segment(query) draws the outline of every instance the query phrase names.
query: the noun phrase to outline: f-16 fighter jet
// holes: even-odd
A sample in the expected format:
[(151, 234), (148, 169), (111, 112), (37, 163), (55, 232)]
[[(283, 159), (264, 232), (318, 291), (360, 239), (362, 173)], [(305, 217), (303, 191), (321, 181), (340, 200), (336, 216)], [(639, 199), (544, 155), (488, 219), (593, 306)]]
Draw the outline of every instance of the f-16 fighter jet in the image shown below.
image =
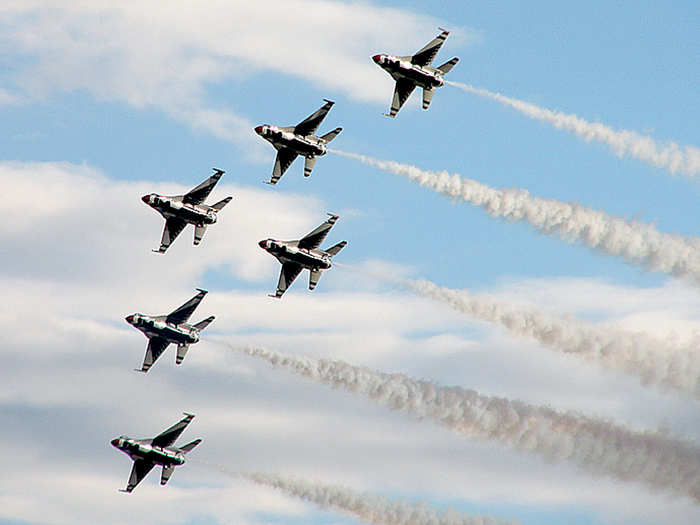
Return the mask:
[(318, 110), (295, 126), (281, 127), (270, 125), (257, 126), (254, 132), (270, 142), (278, 151), (271, 179), (267, 184), (275, 185), (299, 154), (305, 157), (304, 176), (308, 177), (311, 173), (317, 157), (327, 154), (327, 144), (331, 141), (343, 130), (339, 127), (320, 137), (313, 135), (331, 108), (335, 103), (324, 98), (326, 103)]
[(187, 324), (188, 320), (201, 301), (208, 292), (204, 290), (198, 289), (198, 294), (168, 315), (150, 316), (139, 313), (132, 314), (125, 318), (127, 322), (142, 332), (149, 340), (142, 368), (134, 370), (146, 373), (167, 347), (172, 343), (177, 344), (176, 364), (181, 364), (191, 344), (197, 343), (200, 339), (199, 333), (207, 327), (216, 317), (211, 316), (193, 325)]
[(195, 416), (185, 413), (186, 417), (152, 439), (135, 439), (124, 436), (111, 440), (111, 444), (129, 456), (134, 462), (126, 489), (120, 491), (130, 493), (153, 468), (157, 464), (162, 466), (161, 485), (165, 485), (170, 478), (175, 467), (185, 463), (185, 455), (198, 445), (202, 440), (198, 439), (182, 447), (172, 447), (174, 443)]
[(143, 201), (161, 214), (166, 221), (159, 250), (152, 250), (158, 253), (164, 253), (176, 238), (180, 234), (187, 224), (193, 224), (195, 228), (194, 233), (194, 245), (198, 245), (201, 241), (208, 225), (214, 224), (217, 220), (217, 213), (233, 199), (228, 197), (212, 205), (204, 205), (203, 201), (207, 198), (221, 177), (225, 172), (214, 167), (215, 174), (184, 195), (176, 196), (164, 196), (153, 193), (142, 197)]
[(282, 265), (281, 271), (275, 295), (269, 297), (281, 298), (284, 293), (303, 269), (310, 269), (309, 289), (313, 290), (317, 284), (323, 270), (331, 268), (331, 259), (348, 244), (345, 240), (325, 250), (317, 249), (321, 244), (339, 217), (329, 213), (330, 218), (300, 240), (288, 241), (283, 241), (271, 239), (264, 240), (259, 242), (260, 246), (278, 259)]
[(443, 75), (449, 72), (460, 59), (456, 57), (435, 68), (429, 67), (448, 35), (448, 31), (441, 29), (441, 33), (413, 56), (396, 56), (384, 54), (379, 54), (372, 57), (373, 61), (385, 70), (396, 80), (396, 84), (390, 113), (386, 115), (394, 118), (415, 88), (419, 86), (423, 88), (423, 109), (428, 109), (436, 87), (440, 87), (444, 85)]

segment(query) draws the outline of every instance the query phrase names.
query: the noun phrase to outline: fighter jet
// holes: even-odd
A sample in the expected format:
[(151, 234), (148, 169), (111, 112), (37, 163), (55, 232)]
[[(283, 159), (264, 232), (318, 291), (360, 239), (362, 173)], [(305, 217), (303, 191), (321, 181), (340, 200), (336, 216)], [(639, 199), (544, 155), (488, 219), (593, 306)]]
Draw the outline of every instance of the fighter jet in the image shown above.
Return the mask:
[(149, 340), (142, 368), (134, 370), (146, 373), (167, 347), (172, 343), (177, 344), (176, 364), (181, 364), (191, 344), (197, 343), (200, 338), (199, 333), (207, 327), (216, 317), (211, 316), (193, 325), (187, 324), (189, 318), (207, 293), (206, 290), (198, 289), (198, 294), (168, 315), (150, 316), (138, 313), (127, 316), (125, 320), (143, 333)]
[(182, 447), (172, 447), (174, 443), (195, 416), (185, 413), (186, 417), (152, 439), (134, 439), (123, 435), (110, 441), (113, 446), (128, 455), (134, 461), (127, 487), (119, 492), (131, 493), (139, 483), (153, 468), (157, 464), (162, 466), (161, 485), (165, 485), (170, 478), (175, 467), (185, 463), (185, 455), (198, 445), (202, 440), (198, 439)]
[(254, 128), (256, 133), (271, 143), (278, 151), (271, 179), (267, 184), (275, 185), (299, 154), (305, 157), (304, 176), (308, 177), (311, 173), (317, 157), (327, 154), (327, 144), (331, 141), (342, 131), (341, 126), (320, 137), (314, 136), (315, 132), (335, 102), (324, 99), (325, 103), (320, 109), (295, 126), (281, 127), (267, 124)]
[(260, 246), (278, 259), (282, 265), (281, 271), (275, 295), (269, 297), (280, 298), (304, 268), (310, 270), (309, 290), (313, 290), (319, 281), (322, 271), (331, 268), (331, 258), (338, 254), (348, 243), (343, 241), (325, 250), (318, 249), (332, 227), (338, 219), (337, 215), (328, 214), (330, 218), (300, 240), (286, 241), (267, 239), (259, 242)]
[(444, 85), (443, 75), (449, 72), (460, 59), (455, 57), (434, 69), (430, 65), (450, 32), (440, 28), (442, 32), (413, 56), (396, 56), (385, 54), (379, 54), (372, 57), (373, 61), (385, 70), (396, 80), (396, 84), (390, 113), (386, 115), (394, 118), (415, 88), (419, 86), (423, 88), (423, 109), (428, 109), (436, 87), (440, 87)]
[(184, 195), (174, 196), (164, 196), (153, 193), (142, 197), (143, 201), (161, 214), (166, 221), (159, 250), (152, 250), (158, 253), (164, 253), (188, 223), (195, 225), (194, 236), (194, 245), (198, 245), (201, 241), (208, 225), (214, 224), (217, 220), (217, 213), (233, 199), (228, 197), (212, 205), (204, 205), (203, 201), (207, 198), (214, 187), (225, 172), (217, 168), (213, 168), (216, 173)]

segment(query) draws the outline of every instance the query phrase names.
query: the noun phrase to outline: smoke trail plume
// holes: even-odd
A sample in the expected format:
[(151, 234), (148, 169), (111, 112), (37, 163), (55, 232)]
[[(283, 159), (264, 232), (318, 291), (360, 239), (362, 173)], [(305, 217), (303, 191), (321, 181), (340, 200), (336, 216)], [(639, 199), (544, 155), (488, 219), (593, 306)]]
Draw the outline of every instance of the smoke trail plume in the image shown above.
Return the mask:
[(236, 351), (264, 359), (273, 365), (285, 367), (302, 376), (337, 388), (364, 395), (393, 410), (403, 411), (421, 418), (430, 418), (461, 434), (474, 438), (498, 441), (522, 450), (536, 453), (550, 461), (570, 461), (595, 474), (610, 476), (618, 480), (641, 482), (655, 489), (685, 494), (700, 503), (700, 450), (691, 443), (670, 437), (658, 432), (636, 432), (612, 423), (570, 412), (560, 413), (548, 407), (530, 405), (523, 402), (485, 395), (458, 387), (444, 387), (431, 382), (413, 379), (402, 374), (388, 374), (350, 365), (341, 361), (297, 357), (259, 348), (230, 347)]
[(317, 505), (323, 509), (335, 509), (368, 523), (380, 525), (505, 525), (510, 522), (499, 520), (489, 516), (469, 516), (452, 509), (442, 511), (432, 508), (424, 503), (413, 503), (380, 497), (369, 494), (362, 494), (344, 486), (327, 485), (294, 477), (284, 477), (276, 474), (236, 472), (222, 467), (217, 467), (221, 472), (234, 477), (241, 477), (257, 484), (275, 488), (289, 495)]
[(492, 216), (512, 221), (524, 221), (542, 233), (557, 236), (569, 242), (580, 241), (590, 248), (619, 257), (650, 270), (662, 272), (692, 281), (696, 285), (700, 285), (700, 239), (662, 233), (650, 225), (634, 221), (627, 221), (581, 205), (531, 196), (527, 190), (513, 189), (499, 190), (456, 174), (450, 175), (447, 171), (437, 172), (422, 170), (414, 166), (391, 161), (385, 161), (358, 154), (332, 150), (332, 152), (399, 175), (403, 175), (420, 184), (454, 199), (459, 199), (482, 208)]
[(672, 173), (681, 173), (691, 176), (700, 175), (700, 149), (692, 146), (682, 147), (672, 141), (660, 146), (653, 138), (627, 130), (617, 130), (600, 123), (591, 123), (575, 115), (557, 112), (467, 84), (447, 81), (447, 83), (468, 92), (496, 101), (513, 108), (529, 117), (551, 124), (555, 127), (574, 133), (588, 142), (594, 140), (608, 145), (618, 157), (630, 156), (656, 167), (666, 169)]
[(569, 354), (574, 354), (609, 369), (622, 370), (639, 377), (644, 384), (651, 384), (688, 393), (700, 399), (700, 355), (697, 350), (699, 342), (695, 340), (687, 347), (679, 345), (675, 346), (641, 333), (633, 333), (611, 327), (594, 326), (579, 320), (565, 319), (540, 310), (487, 297), (470, 295), (467, 291), (440, 287), (430, 281), (388, 278), (393, 282), (420, 295), (446, 304), (455, 310), (485, 321), (496, 323), (507, 329), (511, 334), (532, 338), (547, 347)]

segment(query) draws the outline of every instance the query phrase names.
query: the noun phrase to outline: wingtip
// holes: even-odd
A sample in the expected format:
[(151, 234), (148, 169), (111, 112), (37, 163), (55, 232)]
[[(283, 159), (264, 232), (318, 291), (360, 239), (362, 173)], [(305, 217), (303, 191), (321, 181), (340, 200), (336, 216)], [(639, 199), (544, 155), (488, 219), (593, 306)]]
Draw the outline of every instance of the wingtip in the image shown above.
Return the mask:
[(148, 372), (148, 369), (132, 369), (137, 372), (144, 373), (144, 374)]
[(268, 294), (268, 298), (269, 297), (277, 299), (281, 299), (282, 295), (272, 294)]
[(195, 416), (195, 414), (190, 413), (186, 412), (182, 412), (184, 413), (182, 414), (188, 417), (194, 418)]
[(331, 104), (332, 105), (336, 104), (335, 103), (334, 101), (324, 98), (323, 100), (327, 103)]
[(444, 33), (449, 34), (450, 32), (450, 31), (445, 29), (441, 27), (438, 27), (438, 29)]
[(215, 167), (211, 168), (214, 170), (216, 174), (221, 175), (225, 174), (225, 171)]
[(270, 185), (274, 185), (277, 183), (270, 181), (263, 181), (263, 183)]
[(207, 290), (200, 288), (196, 288), (197, 291), (202, 293), (207, 294), (208, 292)]

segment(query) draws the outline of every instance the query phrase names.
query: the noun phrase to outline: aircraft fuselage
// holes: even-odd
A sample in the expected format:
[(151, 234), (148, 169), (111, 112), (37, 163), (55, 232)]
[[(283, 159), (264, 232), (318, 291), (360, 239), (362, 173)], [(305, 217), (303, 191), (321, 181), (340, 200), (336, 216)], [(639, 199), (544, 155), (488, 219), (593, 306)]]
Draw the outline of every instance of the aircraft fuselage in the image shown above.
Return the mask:
[(166, 466), (173, 465), (181, 465), (185, 463), (184, 455), (177, 449), (169, 447), (158, 447), (151, 444), (151, 440), (139, 440), (130, 438), (126, 436), (122, 436), (112, 440), (111, 444), (116, 448), (128, 455), (134, 460), (142, 459), (162, 465)]
[(260, 241), (259, 245), (268, 252), (274, 256), (283, 264), (289, 262), (297, 264), (308, 269), (318, 269), (325, 270), (331, 268), (332, 265), (330, 257), (324, 252), (320, 250), (311, 250), (300, 248), (294, 242), (282, 241), (271, 239)]
[(198, 225), (207, 225), (214, 224), (217, 220), (217, 214), (215, 210), (208, 206), (185, 203), (181, 198), (175, 197), (164, 196), (156, 194), (151, 194), (142, 197), (142, 200), (161, 214), (165, 218), (178, 218), (188, 223)]
[(327, 148), (324, 142), (319, 138), (313, 135), (299, 135), (287, 130), (271, 125), (265, 125), (256, 127), (255, 131), (266, 140), (273, 144), (276, 149), (287, 148), (294, 151), (300, 155), (307, 157), (321, 156), (327, 154)]
[(195, 328), (188, 324), (184, 323), (178, 325), (166, 322), (166, 316), (149, 316), (137, 313), (126, 317), (126, 321), (133, 326), (144, 333), (149, 339), (152, 337), (159, 337), (175, 344), (193, 344), (199, 342), (199, 331)]
[(440, 72), (434, 68), (417, 65), (412, 63), (410, 59), (383, 54), (374, 56), (373, 60), (396, 80), (405, 79), (412, 81), (417, 85), (424, 88), (429, 89), (444, 86), (444, 81)]

